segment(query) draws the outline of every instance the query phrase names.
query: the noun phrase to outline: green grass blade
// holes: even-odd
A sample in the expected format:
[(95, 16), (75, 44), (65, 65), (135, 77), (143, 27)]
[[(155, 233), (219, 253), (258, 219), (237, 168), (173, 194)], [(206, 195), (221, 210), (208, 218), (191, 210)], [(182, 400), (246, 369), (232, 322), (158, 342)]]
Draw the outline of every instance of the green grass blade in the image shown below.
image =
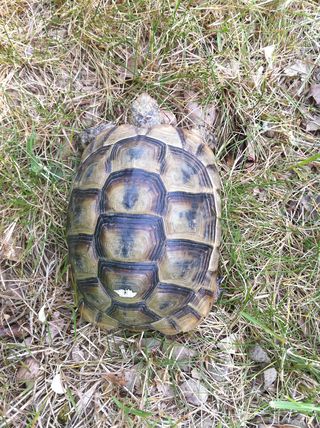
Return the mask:
[(286, 338), (283, 337), (276, 333), (259, 320), (251, 315), (244, 311), (242, 311), (240, 312), (241, 316), (254, 325), (259, 327), (267, 333), (269, 334), (278, 340), (282, 343), (284, 343), (286, 342)]
[(114, 402), (124, 413), (128, 415), (130, 414), (135, 416), (139, 416), (144, 418), (151, 417), (153, 414), (150, 412), (145, 411), (131, 407), (126, 406), (126, 405), (119, 401), (116, 397), (112, 397), (112, 398)]
[(302, 402), (290, 401), (274, 400), (269, 402), (269, 404), (271, 408), (281, 410), (285, 410), (299, 412), (304, 412), (308, 413), (313, 412), (320, 412), (320, 406), (317, 406), (311, 403), (306, 403)]

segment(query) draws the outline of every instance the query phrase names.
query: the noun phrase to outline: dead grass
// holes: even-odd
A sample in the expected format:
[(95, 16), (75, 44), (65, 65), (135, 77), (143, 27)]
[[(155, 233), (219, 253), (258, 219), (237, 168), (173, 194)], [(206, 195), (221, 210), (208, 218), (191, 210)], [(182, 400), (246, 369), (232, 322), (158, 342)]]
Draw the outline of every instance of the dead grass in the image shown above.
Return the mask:
[[(140, 1), (2, 0), (0, 14), (0, 180), (1, 298), (0, 325), (2, 362), (0, 368), (0, 427), (187, 427), (216, 428), (281, 426), (268, 424), (285, 422), (302, 427), (320, 427), (319, 413), (302, 406), (308, 402), (319, 406), (320, 359), (319, 230), (319, 107), (309, 95), (310, 85), (320, 83), (319, 45), (320, 21), (318, 2), (309, 0), (234, 0), (175, 2)], [(77, 321), (69, 280), (64, 228), (67, 199), (79, 156), (74, 143), (75, 133), (102, 120), (126, 121), (129, 102), (143, 89), (177, 114), (180, 125), (191, 126), (185, 115), (184, 90), (195, 91), (201, 103), (215, 102), (218, 114), (214, 129), (218, 143), (215, 150), (224, 188), (223, 241), (220, 273), (223, 278), (223, 294), (214, 310), (197, 331), (172, 340), (151, 333), (110, 335)], [(249, 350), (257, 343), (268, 352), (270, 363), (253, 362)], [(262, 375), (268, 367), (277, 369), (277, 378), (267, 390)], [(185, 385), (196, 384), (206, 389), (207, 398), (197, 403), (202, 391), (186, 392)], [(291, 401), (293, 411), (275, 410), (272, 401)]]

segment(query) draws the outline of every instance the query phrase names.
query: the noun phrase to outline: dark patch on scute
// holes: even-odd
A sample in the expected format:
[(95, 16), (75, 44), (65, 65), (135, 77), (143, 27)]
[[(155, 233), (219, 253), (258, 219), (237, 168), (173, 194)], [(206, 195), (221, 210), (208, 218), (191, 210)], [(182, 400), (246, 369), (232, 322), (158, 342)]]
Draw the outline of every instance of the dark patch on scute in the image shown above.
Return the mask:
[(215, 164), (210, 164), (209, 166), (208, 164), (206, 168), (215, 172), (218, 172), (217, 168)]
[(195, 223), (197, 216), (198, 204), (194, 202), (192, 204), (192, 209), (185, 212), (186, 219), (188, 220), (188, 225), (193, 231), (195, 228)]
[(187, 168), (189, 169), (182, 168), (181, 171), (182, 171), (182, 175), (183, 183), (186, 184), (190, 181), (191, 176), (195, 175), (197, 173), (191, 168)]
[(140, 159), (142, 156), (144, 152), (145, 151), (141, 148), (137, 147), (135, 148), (130, 148), (128, 151), (129, 157), (130, 155), (130, 160)]
[(134, 244), (134, 240), (133, 237), (134, 231), (130, 230), (131, 229), (121, 230), (121, 255), (126, 259), (133, 249)]
[(123, 197), (123, 204), (124, 208), (128, 209), (132, 209), (136, 203), (139, 197), (139, 192), (137, 186), (133, 185), (129, 185), (127, 188), (125, 193)]

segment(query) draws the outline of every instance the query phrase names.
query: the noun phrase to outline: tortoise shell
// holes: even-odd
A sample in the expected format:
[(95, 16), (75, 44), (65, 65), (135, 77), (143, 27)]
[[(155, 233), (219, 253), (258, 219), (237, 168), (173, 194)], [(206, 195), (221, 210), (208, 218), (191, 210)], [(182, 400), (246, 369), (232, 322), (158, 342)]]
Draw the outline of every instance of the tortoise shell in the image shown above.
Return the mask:
[(136, 330), (152, 329), (170, 335), (191, 330), (207, 315), (217, 297), (217, 281), (218, 250), (220, 239), (220, 214), (219, 179), (212, 152), (197, 133), (168, 125), (158, 125), (150, 129), (139, 128), (126, 124), (99, 133), (83, 155), (82, 163), (76, 176), (69, 206), (68, 243), (73, 276), (77, 291), (79, 308), (83, 318), (109, 330), (124, 328)]

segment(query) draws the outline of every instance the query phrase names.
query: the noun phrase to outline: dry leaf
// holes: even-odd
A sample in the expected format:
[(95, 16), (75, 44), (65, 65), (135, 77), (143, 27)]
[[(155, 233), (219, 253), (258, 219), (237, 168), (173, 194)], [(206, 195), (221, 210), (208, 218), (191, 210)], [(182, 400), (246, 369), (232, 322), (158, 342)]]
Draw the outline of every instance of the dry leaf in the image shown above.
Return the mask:
[(13, 324), (13, 325), (6, 327), (0, 326), (0, 338), (3, 337), (3, 338), (7, 337), (22, 338), (28, 335), (30, 333), (29, 332), (23, 329), (17, 324)]
[(196, 368), (194, 368), (191, 370), (191, 374), (192, 378), (200, 380), (201, 379), (201, 375), (200, 371)]
[(86, 359), (83, 352), (78, 344), (76, 344), (73, 348), (71, 352), (72, 358), (75, 362), (82, 362)]
[(297, 60), (295, 63), (290, 65), (284, 69), (284, 73), (286, 76), (293, 77), (301, 77), (303, 81), (304, 80), (306, 79), (311, 72), (313, 66), (300, 60)]
[(34, 382), (38, 375), (40, 370), (40, 365), (38, 361), (34, 358), (32, 357), (28, 357), (20, 364), (22, 365), (19, 369), (16, 377), (18, 382)]
[(203, 404), (207, 401), (208, 397), (208, 391), (198, 380), (190, 379), (180, 385), (180, 388), (183, 393), (185, 397), (187, 402), (196, 406)]
[(175, 396), (174, 389), (170, 384), (166, 383), (164, 383), (156, 379), (155, 381), (156, 383), (156, 387), (159, 393), (161, 393), (161, 399), (171, 399)]
[(263, 49), (266, 60), (267, 61), (269, 66), (271, 67), (273, 62), (273, 53), (275, 49), (275, 45), (270, 45), (263, 48)]
[(126, 385), (126, 380), (124, 370), (122, 370), (118, 372), (110, 372), (106, 373), (103, 377), (114, 385), (122, 387)]
[(125, 385), (126, 389), (132, 392), (135, 390), (139, 393), (142, 386), (141, 373), (141, 369), (140, 364), (137, 364), (130, 369), (126, 369), (124, 373), (125, 383), (126, 381)]
[(57, 373), (54, 377), (51, 383), (51, 387), (54, 392), (58, 394), (64, 394), (65, 392), (65, 388), (64, 388), (62, 383), (61, 374), (59, 373)]
[(140, 371), (139, 370), (140, 364), (134, 366), (130, 369), (123, 369), (118, 372), (109, 372), (102, 377), (114, 385), (125, 388), (131, 392), (135, 389), (139, 392), (142, 384)]
[(218, 382), (224, 382), (229, 380), (228, 377), (230, 371), (234, 364), (233, 359), (230, 354), (227, 353), (225, 354), (220, 355), (218, 361), (217, 359), (209, 358), (209, 359), (206, 363), (206, 368), (207, 370), (210, 374), (213, 379)]
[(34, 50), (32, 46), (30, 45), (29, 45), (25, 47), (24, 51), (25, 57), (29, 58), (33, 56)]
[(265, 202), (267, 199), (267, 193), (264, 189), (257, 187), (253, 189), (253, 194), (256, 199), (260, 201)]
[(276, 369), (272, 368), (269, 368), (265, 370), (263, 374), (264, 382), (264, 387), (265, 389), (269, 389), (273, 384), (276, 380), (278, 375)]
[(45, 323), (47, 318), (46, 317), (45, 309), (45, 305), (43, 305), (40, 310), (38, 314), (38, 318), (40, 322)]
[(264, 67), (262, 66), (260, 66), (257, 70), (256, 72), (252, 77), (255, 87), (259, 90), (260, 89), (263, 78), (264, 71)]
[(296, 425), (288, 424), (260, 424), (259, 423), (258, 428), (300, 428)]
[(186, 347), (176, 342), (171, 342), (167, 348), (169, 351), (170, 358), (171, 358), (177, 361), (189, 361), (190, 359), (191, 358), (196, 356), (197, 352), (194, 350)]
[(188, 116), (192, 122), (196, 126), (205, 126), (212, 127), (214, 123), (216, 116), (216, 111), (215, 107), (213, 103), (208, 104), (203, 107), (197, 102), (197, 96), (195, 92), (191, 91), (186, 91), (184, 95), (187, 102), (186, 107), (187, 113), (188, 111)]
[(237, 352), (238, 346), (237, 344), (238, 338), (236, 334), (231, 334), (220, 341), (217, 345), (218, 348), (225, 352), (229, 354), (234, 354)]
[(320, 84), (313, 84), (310, 89), (309, 96), (309, 97), (313, 97), (317, 105), (320, 105)]
[(259, 363), (270, 363), (271, 360), (266, 352), (260, 345), (256, 344), (255, 345), (251, 351), (250, 352), (250, 356), (253, 361)]
[(315, 132), (319, 130), (320, 128), (320, 116), (312, 116), (306, 123), (306, 131), (309, 132)]
[(161, 342), (159, 339), (155, 338), (143, 338), (141, 341), (141, 346), (145, 347), (148, 351), (155, 351), (159, 349), (161, 344)]
[(80, 398), (79, 399), (76, 406), (78, 411), (80, 412), (86, 409), (86, 408), (90, 402), (100, 382), (101, 381), (97, 381), (92, 387), (86, 391), (85, 392), (79, 391), (78, 394)]
[(0, 240), (0, 260), (8, 260), (18, 262), (21, 258), (22, 252), (22, 248), (18, 246), (16, 246), (14, 234), (14, 230), (16, 226), (16, 222), (14, 222), (5, 230), (4, 235)]
[(65, 326), (65, 323), (63, 318), (62, 320), (60, 313), (57, 311), (53, 313), (52, 320), (48, 322), (49, 328), (49, 332), (46, 336), (46, 341), (48, 342), (49, 340), (54, 338), (60, 334)]

